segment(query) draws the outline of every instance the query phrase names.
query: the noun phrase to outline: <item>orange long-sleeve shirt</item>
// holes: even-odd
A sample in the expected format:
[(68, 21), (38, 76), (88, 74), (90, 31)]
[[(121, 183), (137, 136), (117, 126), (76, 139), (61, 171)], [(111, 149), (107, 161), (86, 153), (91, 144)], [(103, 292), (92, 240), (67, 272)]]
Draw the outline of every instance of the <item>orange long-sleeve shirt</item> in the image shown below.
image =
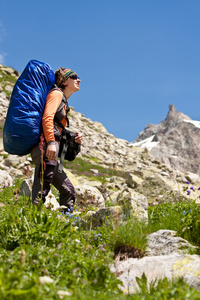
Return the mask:
[[(54, 117), (59, 106), (62, 100), (63, 95), (62, 92), (61, 92), (57, 90), (54, 90), (48, 94), (46, 102), (45, 107), (44, 113), (42, 119), (42, 125), (45, 138), (47, 142), (51, 141), (55, 141), (54, 130)], [(67, 122), (65, 118), (62, 119), (61, 122), (65, 128)], [(61, 132), (61, 127), (60, 130)]]

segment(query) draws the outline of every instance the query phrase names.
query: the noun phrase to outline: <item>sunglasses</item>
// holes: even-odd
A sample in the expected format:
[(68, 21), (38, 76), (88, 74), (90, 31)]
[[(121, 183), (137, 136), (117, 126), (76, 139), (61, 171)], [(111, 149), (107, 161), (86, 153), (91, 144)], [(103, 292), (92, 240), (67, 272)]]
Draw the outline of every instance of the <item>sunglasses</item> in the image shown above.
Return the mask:
[(75, 80), (80, 78), (75, 74), (76, 75), (72, 75), (68, 77)]

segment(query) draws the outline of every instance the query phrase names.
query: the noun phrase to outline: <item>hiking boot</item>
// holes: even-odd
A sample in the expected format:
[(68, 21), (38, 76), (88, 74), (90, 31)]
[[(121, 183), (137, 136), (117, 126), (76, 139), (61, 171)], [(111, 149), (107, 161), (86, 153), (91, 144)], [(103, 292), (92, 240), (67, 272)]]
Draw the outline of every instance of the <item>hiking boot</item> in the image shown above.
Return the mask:
[(65, 214), (71, 214), (73, 211), (73, 207), (70, 207), (63, 205), (59, 207), (59, 211), (60, 211)]
[(64, 214), (67, 213), (73, 213), (74, 205), (74, 200), (69, 200), (66, 204), (66, 202), (65, 200), (65, 204), (61, 204), (60, 206), (60, 210), (64, 212)]
[(66, 207), (67, 205), (67, 212), (72, 213), (73, 213), (74, 203), (74, 202), (75, 201), (72, 200), (68, 201)]
[(67, 208), (63, 209), (64, 214), (69, 215), (67, 214), (72, 214), (73, 212), (73, 206), (69, 207), (67, 205)]

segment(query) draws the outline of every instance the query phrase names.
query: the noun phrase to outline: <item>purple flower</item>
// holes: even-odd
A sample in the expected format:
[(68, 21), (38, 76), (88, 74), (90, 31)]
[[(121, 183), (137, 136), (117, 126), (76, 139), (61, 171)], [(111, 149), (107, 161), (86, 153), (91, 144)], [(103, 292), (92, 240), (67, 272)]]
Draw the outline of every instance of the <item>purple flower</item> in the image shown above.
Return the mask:
[(192, 190), (194, 190), (193, 186), (189, 188)]
[(187, 190), (187, 195), (190, 195), (191, 191)]
[(189, 180), (188, 182), (187, 180), (186, 184), (190, 184)]

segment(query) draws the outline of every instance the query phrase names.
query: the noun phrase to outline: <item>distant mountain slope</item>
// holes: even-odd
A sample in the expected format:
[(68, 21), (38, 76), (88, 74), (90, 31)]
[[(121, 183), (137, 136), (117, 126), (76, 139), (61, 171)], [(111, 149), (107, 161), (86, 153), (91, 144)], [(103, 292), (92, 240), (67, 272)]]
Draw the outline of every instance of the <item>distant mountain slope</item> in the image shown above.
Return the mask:
[(190, 118), (186, 115), (182, 113), (177, 111), (174, 105), (169, 105), (169, 111), (167, 117), (160, 124), (156, 125), (152, 124), (148, 124), (144, 130), (140, 133), (132, 145), (137, 146), (143, 148), (147, 148), (154, 157), (158, 159), (163, 163), (173, 168), (175, 168), (183, 172), (191, 172), (195, 173), (200, 174), (200, 121), (195, 121)]

